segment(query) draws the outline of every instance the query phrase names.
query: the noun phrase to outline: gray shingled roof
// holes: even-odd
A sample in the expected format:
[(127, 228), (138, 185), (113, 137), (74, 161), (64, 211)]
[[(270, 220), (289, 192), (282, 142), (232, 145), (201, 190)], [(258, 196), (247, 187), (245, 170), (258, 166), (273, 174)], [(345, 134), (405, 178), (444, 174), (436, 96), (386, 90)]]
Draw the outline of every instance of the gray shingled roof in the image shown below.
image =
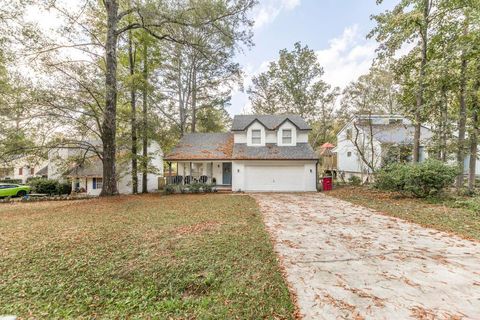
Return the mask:
[(256, 120), (260, 122), (269, 130), (274, 130), (280, 126), (284, 122), (288, 119), (296, 126), (301, 130), (311, 130), (310, 126), (306, 123), (304, 119), (298, 115), (291, 115), (285, 114), (287, 115), (238, 115), (234, 116), (232, 127), (232, 131), (241, 131), (245, 130), (250, 124)]
[[(415, 129), (414, 125), (391, 124), (391, 125), (372, 125), (373, 137), (377, 140), (382, 143), (405, 145), (413, 144), (414, 131)], [(425, 143), (429, 141), (433, 136), (433, 132), (429, 129), (425, 127), (421, 127), (421, 141)], [(368, 133), (370, 129), (369, 126), (360, 126), (364, 131)]]
[(44, 167), (37, 171), (36, 174), (38, 176), (48, 176), (48, 165)]
[(268, 144), (263, 147), (250, 147), (245, 144), (235, 144), (233, 150), (233, 159), (236, 160), (315, 160), (319, 158), (308, 143), (300, 143), (295, 146), (278, 146), (274, 144)]
[(194, 133), (192, 134), (186, 134), (178, 143), (170, 153), (165, 156), (165, 160), (191, 160), (195, 159), (202, 160), (226, 160), (231, 159), (233, 146), (233, 133)]
[(103, 165), (100, 159), (96, 158), (98, 159), (93, 159), (91, 160), (87, 163), (73, 167), (67, 174), (68, 177), (103, 177)]

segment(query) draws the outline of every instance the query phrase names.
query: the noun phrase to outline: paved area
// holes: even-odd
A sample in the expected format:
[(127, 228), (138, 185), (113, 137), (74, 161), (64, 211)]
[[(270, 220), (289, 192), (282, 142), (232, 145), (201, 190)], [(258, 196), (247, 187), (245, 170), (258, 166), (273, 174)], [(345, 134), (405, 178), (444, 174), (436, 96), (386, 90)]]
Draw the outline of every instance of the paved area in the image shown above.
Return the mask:
[(296, 293), (300, 310), (305, 319), (480, 319), (480, 243), (467, 240), (376, 213), (368, 209), (321, 194), (253, 194), (264, 214), (266, 224), (275, 242), (275, 248), (281, 259), (291, 288)]

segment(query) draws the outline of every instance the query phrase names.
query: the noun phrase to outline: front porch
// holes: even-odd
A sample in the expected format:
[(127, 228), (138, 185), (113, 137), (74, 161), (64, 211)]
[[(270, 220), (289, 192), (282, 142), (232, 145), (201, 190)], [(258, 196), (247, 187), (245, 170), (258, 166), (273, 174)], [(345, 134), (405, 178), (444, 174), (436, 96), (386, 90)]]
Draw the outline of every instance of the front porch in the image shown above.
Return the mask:
[(221, 188), (231, 188), (232, 182), (232, 162), (226, 161), (200, 161), (196, 160), (186, 161), (188, 160), (183, 161), (167, 161), (168, 169), (168, 175), (166, 180), (167, 184), (184, 185), (188, 185), (194, 183), (206, 183), (215, 185)]

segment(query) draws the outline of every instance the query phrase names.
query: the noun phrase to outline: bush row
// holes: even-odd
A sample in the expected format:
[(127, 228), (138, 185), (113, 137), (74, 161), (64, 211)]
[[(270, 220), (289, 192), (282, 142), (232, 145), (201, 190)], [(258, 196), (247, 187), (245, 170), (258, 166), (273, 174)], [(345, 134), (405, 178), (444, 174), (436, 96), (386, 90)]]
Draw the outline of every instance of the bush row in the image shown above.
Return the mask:
[(33, 193), (46, 194), (50, 196), (55, 195), (67, 195), (71, 193), (72, 188), (70, 183), (61, 183), (55, 180), (49, 179), (40, 178), (36, 178), (29, 181), (28, 183), (31, 187)]
[(208, 193), (215, 192), (217, 191), (214, 184), (204, 183), (200, 183), (196, 182), (188, 185), (178, 185), (170, 184), (166, 185), (164, 190), (165, 194), (182, 193), (202, 193), (200, 192)]

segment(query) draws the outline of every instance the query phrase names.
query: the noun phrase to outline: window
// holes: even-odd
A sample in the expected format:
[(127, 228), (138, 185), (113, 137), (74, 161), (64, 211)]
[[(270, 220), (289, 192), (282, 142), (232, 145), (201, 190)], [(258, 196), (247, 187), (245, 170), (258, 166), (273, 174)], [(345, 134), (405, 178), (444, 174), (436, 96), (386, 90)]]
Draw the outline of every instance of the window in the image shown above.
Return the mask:
[(261, 130), (252, 130), (252, 144), (261, 144)]
[(102, 189), (103, 185), (103, 179), (101, 178), (93, 178), (93, 189)]
[(282, 130), (282, 143), (285, 144), (291, 144), (292, 142), (292, 130), (290, 129), (286, 129)]
[(30, 175), (34, 175), (34, 168), (31, 168), (30, 171)]
[(23, 168), (19, 168), (18, 173), (18, 175), (21, 175), (19, 176), (23, 175)]
[(351, 140), (352, 138), (352, 131), (351, 129), (347, 129), (346, 132), (346, 138), (347, 140)]
[(351, 152), (347, 152), (347, 157), (351, 157), (352, 153)]

